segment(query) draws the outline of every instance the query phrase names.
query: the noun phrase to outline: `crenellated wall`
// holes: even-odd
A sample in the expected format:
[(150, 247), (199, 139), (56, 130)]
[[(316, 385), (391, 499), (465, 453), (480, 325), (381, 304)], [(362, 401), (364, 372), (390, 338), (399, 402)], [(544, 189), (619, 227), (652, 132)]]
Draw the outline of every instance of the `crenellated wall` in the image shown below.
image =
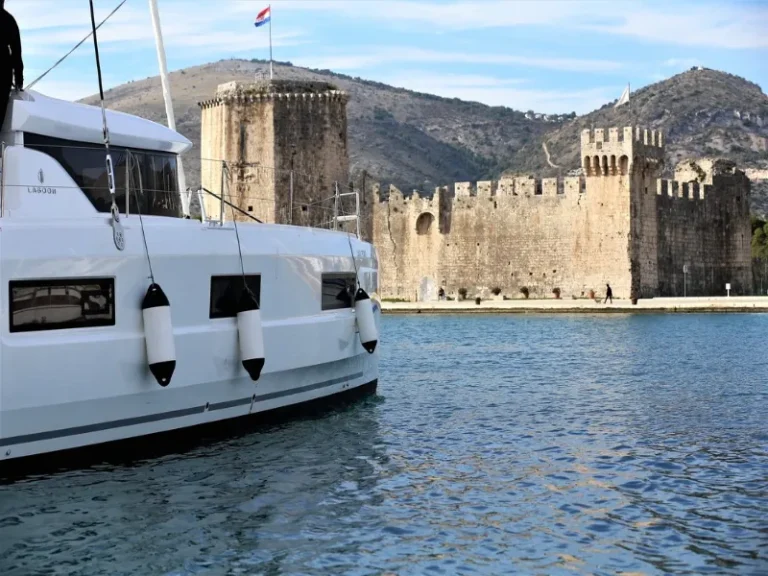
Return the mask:
[(657, 217), (658, 226), (657, 237), (658, 294), (665, 296), (725, 294), (725, 284), (730, 282), (732, 293), (739, 294), (750, 293), (752, 285), (749, 208), (749, 181), (741, 171), (735, 171), (730, 174), (707, 174), (710, 185), (696, 181), (659, 180), (656, 187)]
[[(453, 296), (463, 287), (470, 298), (479, 295), (487, 298), (496, 286), (508, 297), (520, 297), (520, 287), (527, 287), (531, 297), (551, 298), (554, 287), (566, 298), (605, 293), (605, 283), (610, 283), (617, 298), (684, 294), (683, 264), (688, 264), (687, 294), (721, 294), (727, 281), (732, 283), (732, 293), (748, 293), (751, 288), (748, 203), (749, 183), (743, 173), (717, 164), (681, 166), (674, 181), (658, 179), (664, 162), (663, 135), (659, 132), (630, 127), (582, 132), (583, 177), (556, 179), (515, 178), (497, 181), (463, 182), (437, 189), (428, 197), (416, 191), (408, 197), (392, 186), (387, 197), (374, 189), (373, 236), (380, 262), (380, 290), (382, 297), (410, 300), (434, 300), (440, 287)], [(692, 169), (698, 181), (690, 182)]]
[(518, 295), (522, 286), (527, 287), (532, 297), (551, 297), (555, 286), (566, 294), (586, 295), (591, 288), (598, 292), (610, 281), (616, 290), (628, 289), (628, 254), (626, 233), (624, 246), (614, 240), (621, 236), (628, 214), (628, 199), (609, 193), (596, 182), (589, 194), (585, 177), (559, 179), (535, 179), (521, 178), (473, 184), (464, 182), (454, 184), (452, 195), (447, 187), (438, 188), (430, 198), (424, 198), (417, 192), (408, 198), (391, 186), (388, 199), (374, 204), (374, 242), (378, 251), (381, 273), (381, 292), (385, 297), (412, 300), (429, 300), (437, 297), (437, 291), (442, 285), (448, 294), (455, 294), (463, 287), (471, 294), (489, 295), (494, 287), (500, 287), (506, 295)]

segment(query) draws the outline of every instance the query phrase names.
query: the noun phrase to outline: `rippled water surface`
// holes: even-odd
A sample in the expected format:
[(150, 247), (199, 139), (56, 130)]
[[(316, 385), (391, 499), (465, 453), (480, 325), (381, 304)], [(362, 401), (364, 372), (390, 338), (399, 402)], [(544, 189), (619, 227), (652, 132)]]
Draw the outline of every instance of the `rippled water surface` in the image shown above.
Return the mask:
[(126, 468), (90, 469), (0, 487), (0, 574), (166, 575), (271, 574), (768, 574), (768, 315), (552, 316), (430, 316), (384, 317), (379, 396), (320, 418), (289, 423), (256, 434)]

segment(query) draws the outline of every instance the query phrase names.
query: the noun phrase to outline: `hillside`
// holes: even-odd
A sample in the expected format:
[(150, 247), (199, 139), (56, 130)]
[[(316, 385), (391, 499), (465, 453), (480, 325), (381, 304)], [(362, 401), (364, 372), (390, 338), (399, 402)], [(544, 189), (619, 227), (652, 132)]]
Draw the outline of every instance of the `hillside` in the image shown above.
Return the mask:
[[(326, 71), (314, 71), (276, 62), (274, 74), (281, 78), (330, 81), (351, 95), (348, 110), (348, 128), (351, 168), (354, 176), (364, 170), (383, 182), (393, 182), (406, 189), (413, 187), (427, 188), (459, 180), (474, 180), (489, 175), (520, 148), (556, 125), (541, 119), (527, 120), (523, 112), (414, 92)], [(269, 68), (261, 61), (227, 60), (171, 72), (170, 77), (177, 128), (196, 145), (185, 161), (190, 185), (199, 185), (200, 111), (196, 102), (211, 98), (219, 84), (234, 80), (252, 81), (257, 74), (264, 74)], [(108, 107), (164, 123), (166, 119), (159, 76), (122, 85), (105, 92), (105, 100)], [(83, 100), (89, 103), (97, 103), (97, 96)]]
[(614, 109), (615, 100), (601, 108), (558, 127), (522, 148), (509, 160), (507, 168), (511, 171), (534, 172), (538, 174), (556, 175), (557, 170), (548, 166), (540, 145), (545, 140), (553, 162), (565, 170), (579, 167), (579, 134), (584, 128), (638, 125), (652, 129), (660, 129), (664, 132), (669, 170), (684, 157), (723, 156), (733, 160), (742, 168), (768, 167), (768, 98), (757, 85), (737, 76), (714, 70), (704, 69), (688, 71), (632, 92), (630, 104)]
[[(506, 171), (535, 173), (546, 177), (559, 172), (548, 164), (541, 144), (546, 142), (552, 161), (564, 172), (579, 167), (579, 137), (581, 129), (635, 124), (665, 131), (669, 167), (684, 157), (721, 155), (736, 161), (741, 168), (768, 168), (768, 98), (756, 84), (727, 73), (711, 70), (692, 70), (632, 92), (630, 106), (613, 109), (613, 102), (576, 119), (535, 117), (528, 119), (522, 111), (424, 94), (321, 70), (312, 70), (276, 63), (275, 75), (282, 78), (329, 81), (350, 94), (348, 127), (351, 169), (355, 179), (365, 169), (372, 179), (392, 183), (406, 191), (416, 188), (427, 191), (440, 184), (497, 177)], [(196, 103), (212, 96), (219, 84), (233, 80), (248, 81), (268, 70), (263, 61), (227, 60), (176, 71), (170, 75), (178, 129), (196, 145), (184, 160), (190, 186), (199, 185), (200, 111)], [(159, 76), (115, 87), (104, 94), (109, 107), (166, 123)], [(754, 208), (764, 215), (768, 210), (768, 199), (762, 187), (755, 187)], [(95, 104), (95, 96), (84, 100)]]

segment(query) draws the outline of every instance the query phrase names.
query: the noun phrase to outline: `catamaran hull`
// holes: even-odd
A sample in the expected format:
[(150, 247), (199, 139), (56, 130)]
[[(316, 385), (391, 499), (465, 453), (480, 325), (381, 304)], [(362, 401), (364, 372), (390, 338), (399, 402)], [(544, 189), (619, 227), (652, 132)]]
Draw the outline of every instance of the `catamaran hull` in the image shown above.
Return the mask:
[[(346, 274), (374, 292), (378, 268), (372, 246), (348, 235), (315, 229), (272, 225), (238, 225), (243, 260), (241, 268), (233, 225), (209, 227), (196, 221), (145, 217), (146, 250), (137, 217), (124, 218), (126, 250), (116, 251), (107, 223), (99, 220), (39, 222), (5, 220), (0, 236), (0, 299), (7, 304), (0, 333), (0, 469), (22, 459), (176, 431), (191, 430), (197, 426), (243, 419), (257, 425), (271, 413), (344, 395), (374, 391), (378, 377), (378, 351), (369, 354), (362, 345), (353, 306), (328, 307), (326, 276)], [(215, 278), (242, 278), (242, 271), (259, 277), (265, 365), (257, 382), (243, 368), (235, 313), (220, 318), (215, 313)], [(149, 280), (146, 252), (150, 254), (154, 276), (170, 301), (176, 364), (170, 384), (161, 387), (149, 370), (141, 305)], [(51, 284), (76, 299), (71, 285), (106, 280), (113, 282), (113, 325), (79, 327), (67, 324), (80, 314), (80, 307), (67, 300), (57, 307), (44, 290)], [(18, 299), (30, 286), (44, 297), (37, 308)], [(55, 241), (40, 243), (42, 235)], [(381, 315), (375, 305), (376, 325)]]
[[(127, 398), (111, 398), (95, 401), (28, 409), (21, 413), (4, 414), (4, 420), (10, 422), (17, 418), (26, 418), (48, 424), (39, 431), (0, 439), (0, 448), (3, 452), (2, 463), (21, 464), (26, 457), (97, 446), (101, 444), (188, 429), (194, 434), (202, 432), (194, 427), (243, 419), (238, 425), (253, 426), (274, 421), (277, 416), (299, 414), (302, 408), (317, 407), (374, 393), (377, 385), (375, 365), (361, 358), (264, 376), (261, 386), (254, 387), (250, 378), (180, 388), (182, 394), (141, 393)], [(88, 419), (92, 423), (66, 427), (58, 425)], [(107, 419), (83, 418), (86, 414), (99, 415)]]

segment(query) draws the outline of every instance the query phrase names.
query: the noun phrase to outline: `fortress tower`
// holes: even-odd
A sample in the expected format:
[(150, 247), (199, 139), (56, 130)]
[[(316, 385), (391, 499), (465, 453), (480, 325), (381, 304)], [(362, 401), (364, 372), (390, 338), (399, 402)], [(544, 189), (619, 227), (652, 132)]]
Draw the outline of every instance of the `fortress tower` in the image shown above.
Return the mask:
[[(201, 179), (203, 187), (218, 195), (222, 195), (222, 172), (225, 165), (223, 192), (233, 204), (265, 222), (315, 226), (326, 224), (330, 217), (328, 213), (336, 182), (345, 187), (349, 177), (347, 138), (346, 94), (327, 83), (273, 80), (249, 84), (234, 82), (220, 85), (213, 99), (200, 103), (202, 110), (201, 135)], [(207, 194), (204, 206), (208, 215), (218, 217), (221, 208), (218, 200)], [(224, 207), (225, 220), (232, 220), (232, 208)], [(236, 214), (237, 220), (248, 220), (241, 214)]]
[(664, 155), (663, 137), (660, 131), (628, 127), (622, 129), (610, 128), (607, 132), (603, 129), (583, 130), (581, 137), (582, 168), (586, 176), (607, 176), (628, 175), (638, 170), (656, 173), (663, 169)]
[[(651, 296), (657, 293), (658, 279), (655, 258), (657, 247), (656, 198), (653, 192), (649, 197), (648, 190), (655, 191), (655, 182), (662, 172), (664, 165), (664, 148), (663, 137), (660, 131), (643, 129), (636, 127), (583, 130), (581, 136), (582, 169), (587, 178), (587, 193), (599, 196), (612, 203), (619, 200), (618, 213), (628, 220), (626, 234), (626, 252), (621, 241), (621, 253), (615, 255), (628, 274), (621, 274), (621, 291), (632, 297)], [(605, 245), (601, 241), (600, 250)]]
[(581, 133), (582, 176), (559, 179), (514, 178), (492, 182), (460, 182), (437, 189), (431, 196), (416, 192), (407, 196), (392, 186), (386, 201), (377, 193), (373, 209), (373, 240), (379, 253), (381, 296), (409, 300), (433, 300), (442, 286), (449, 296), (465, 292), (469, 298), (497, 293), (516, 299), (525, 290), (533, 297), (552, 298), (554, 290), (566, 298), (605, 294), (605, 283), (610, 283), (617, 298), (725, 294), (725, 283), (731, 284), (731, 294), (750, 294), (752, 287), (749, 208), (749, 179), (730, 162), (719, 160), (688, 161), (678, 165), (674, 180), (660, 179), (664, 164), (664, 144), (661, 132), (634, 127), (586, 130)]

